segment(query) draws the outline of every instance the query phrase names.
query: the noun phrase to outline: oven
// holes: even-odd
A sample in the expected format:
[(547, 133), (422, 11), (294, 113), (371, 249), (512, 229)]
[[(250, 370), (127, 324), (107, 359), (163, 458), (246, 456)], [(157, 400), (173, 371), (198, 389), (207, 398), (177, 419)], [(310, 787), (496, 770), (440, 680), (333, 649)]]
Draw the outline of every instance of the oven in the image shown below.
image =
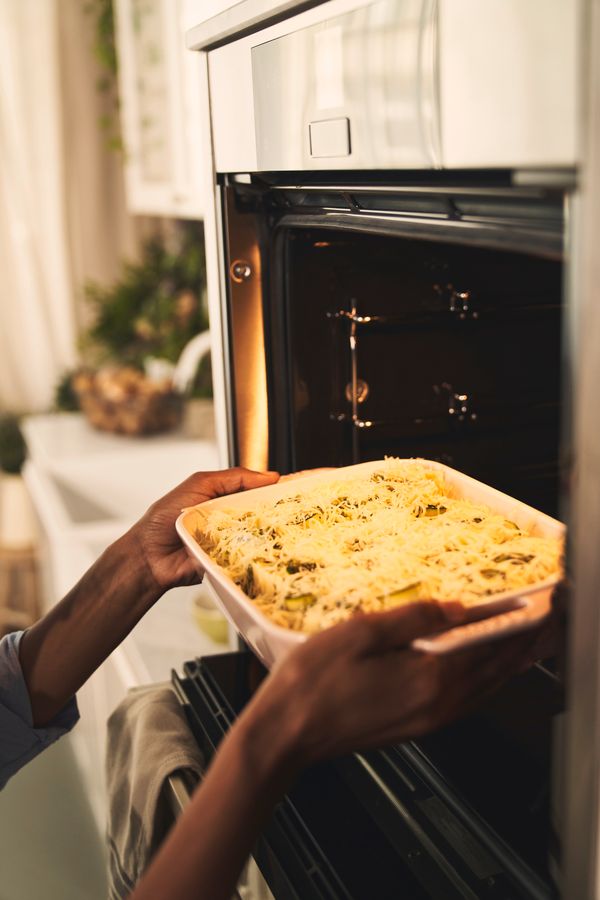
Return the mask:
[[(553, 188), (514, 188), (502, 172), (479, 176), (370, 178), (364, 172), (345, 177), (343, 185), (332, 185), (330, 176), (304, 174), (304, 183), (294, 185), (284, 173), (222, 178), (231, 396), (230, 454), (236, 463), (286, 472), (321, 466), (339, 466), (390, 455), (434, 458), (468, 473), (556, 516), (560, 503), (561, 348), (566, 191)], [(553, 867), (559, 844), (551, 813), (552, 737), (563, 708), (562, 687), (551, 660), (514, 681), (480, 713), (416, 743), (341, 760), (307, 773), (278, 809), (255, 857), (276, 897), (503, 897), (554, 897)], [(223, 731), (247, 701), (260, 671), (250, 654), (242, 652), (189, 665), (179, 687), (206, 754), (214, 750)]]
[(426, 185), (424, 178), (372, 183), (361, 173), (338, 188), (304, 173), (306, 183), (292, 187), (285, 176), (256, 176), (249, 186), (227, 177), (222, 183), (229, 304), (232, 458), (243, 464), (275, 468), (283, 472), (356, 463), (389, 455), (437, 459), (555, 515), (558, 511), (561, 402), (561, 341), (564, 219), (567, 196), (563, 190), (517, 189), (496, 173)]
[[(579, 349), (591, 359), (593, 349), (577, 344), (586, 269), (584, 221), (592, 221), (595, 207), (578, 186), (584, 167), (578, 142), (580, 4), (457, 0), (331, 0), (251, 15), (235, 28), (226, 14), (191, 33), (190, 44), (203, 53), (208, 204), (205, 223), (218, 428), (224, 462), (287, 472), (319, 466), (340, 466), (390, 455), (440, 460), (581, 528), (597, 495), (598, 474), (589, 416), (579, 427)], [(330, 762), (306, 772), (277, 808), (253, 856), (276, 898), (507, 898), (593, 897), (597, 795), (593, 740), (582, 750), (582, 715), (593, 709), (595, 689), (568, 703), (585, 672), (573, 648), (597, 622), (589, 592), (562, 599), (578, 613), (565, 660), (562, 652), (513, 680), (477, 713), (419, 741)], [(198, 739), (210, 757), (265, 673), (248, 650), (189, 662), (174, 682)], [(591, 494), (573, 486), (573, 457), (584, 447)], [(596, 656), (588, 633), (588, 665), (595, 674)], [(584, 765), (589, 791), (583, 791), (578, 764)], [(581, 581), (591, 585), (591, 562)]]

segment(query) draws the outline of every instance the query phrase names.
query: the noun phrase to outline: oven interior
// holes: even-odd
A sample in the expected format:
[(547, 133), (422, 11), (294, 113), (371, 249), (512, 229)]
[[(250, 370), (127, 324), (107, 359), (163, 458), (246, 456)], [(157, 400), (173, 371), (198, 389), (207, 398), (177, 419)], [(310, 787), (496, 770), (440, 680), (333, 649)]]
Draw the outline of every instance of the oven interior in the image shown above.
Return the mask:
[[(431, 458), (446, 463), (551, 514), (558, 515), (560, 441), (563, 197), (558, 192), (516, 198), (508, 191), (492, 195), (363, 193), (357, 188), (353, 194), (275, 190), (260, 195), (257, 230), (268, 281), (263, 287), (268, 388), (270, 465), (289, 471), (359, 462), (390, 456)], [(344, 202), (358, 206), (355, 213), (342, 209)]]
[(556, 514), (559, 435), (561, 262), (512, 252), (459, 247), (452, 244), (359, 234), (336, 235), (313, 229), (291, 229), (285, 237), (288, 357), (287, 388), (292, 469), (345, 464), (390, 456), (435, 458), (538, 507)]
[[(556, 517), (562, 508), (561, 439), (563, 281), (566, 193), (560, 189), (514, 186), (507, 173), (482, 173), (449, 183), (442, 175), (385, 185), (377, 175), (333, 186), (323, 174), (300, 186), (300, 177), (266, 176), (222, 180), (226, 260), (232, 448), (236, 463), (253, 465), (247, 450), (261, 438), (253, 404), (252, 372), (264, 364), (265, 463), (283, 472), (364, 461), (389, 456), (433, 458), (467, 473)], [(406, 897), (554, 897), (553, 867), (559, 855), (556, 813), (551, 807), (553, 737), (562, 707), (562, 685), (554, 661), (545, 661), (512, 681), (476, 714), (412, 744), (343, 760), (303, 777), (287, 801), (294, 813), (283, 829), (305, 829), (342, 886), (300, 896), (397, 897), (400, 884)], [(187, 680), (207, 678), (235, 715), (250, 695), (239, 672), (249, 665), (242, 653), (227, 661), (193, 665)], [(368, 843), (367, 880), (347, 871), (357, 833)]]

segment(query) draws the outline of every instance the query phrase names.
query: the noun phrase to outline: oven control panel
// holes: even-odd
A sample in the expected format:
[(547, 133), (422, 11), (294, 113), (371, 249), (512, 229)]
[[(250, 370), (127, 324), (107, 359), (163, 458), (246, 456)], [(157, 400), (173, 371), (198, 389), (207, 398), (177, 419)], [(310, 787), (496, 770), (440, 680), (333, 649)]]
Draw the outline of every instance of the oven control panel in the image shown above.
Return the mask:
[(217, 171), (225, 173), (270, 171), (531, 168), (571, 168), (577, 164), (577, 145), (579, 4), (566, 0), (386, 0), (362, 3), (355, 0), (334, 0), (213, 50), (208, 54), (213, 144)]

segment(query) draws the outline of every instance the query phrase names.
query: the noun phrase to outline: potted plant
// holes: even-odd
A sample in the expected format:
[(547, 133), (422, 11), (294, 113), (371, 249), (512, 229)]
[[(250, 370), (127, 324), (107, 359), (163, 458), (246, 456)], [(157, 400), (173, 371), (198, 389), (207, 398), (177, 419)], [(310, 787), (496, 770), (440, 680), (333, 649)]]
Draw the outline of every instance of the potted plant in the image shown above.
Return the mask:
[[(148, 434), (168, 429), (179, 423), (184, 400), (189, 397), (188, 384), (183, 388), (175, 380), (176, 365), (184, 351), (208, 326), (205, 296), (205, 270), (202, 227), (198, 222), (178, 222), (162, 237), (156, 235), (146, 242), (138, 262), (125, 264), (118, 280), (108, 287), (89, 283), (85, 291), (93, 313), (93, 324), (83, 338), (82, 347), (86, 367), (71, 376), (66, 391), (64, 383), (56, 399), (71, 402), (71, 386), (76, 394), (75, 400), (94, 427), (129, 434)], [(202, 397), (207, 397), (206, 378), (203, 376)]]
[(25, 460), (26, 452), (25, 443), (20, 429), (18, 417), (12, 414), (0, 415), (0, 545), (1, 549), (20, 550), (30, 549), (34, 545), (36, 534), (35, 522), (28, 493), (21, 477), (21, 471)]

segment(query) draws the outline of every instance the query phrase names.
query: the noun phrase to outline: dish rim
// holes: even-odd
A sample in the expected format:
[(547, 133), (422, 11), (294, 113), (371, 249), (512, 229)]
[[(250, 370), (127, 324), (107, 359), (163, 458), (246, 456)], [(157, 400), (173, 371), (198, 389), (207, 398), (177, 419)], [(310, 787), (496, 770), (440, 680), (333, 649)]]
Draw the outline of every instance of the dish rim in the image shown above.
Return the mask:
[[(277, 499), (293, 494), (304, 493), (314, 485), (330, 481), (351, 473), (359, 475), (374, 471), (384, 463), (384, 459), (324, 470), (264, 486), (221, 496), (182, 510), (176, 521), (176, 530), (188, 552), (202, 568), (220, 608), (243, 638), (248, 638), (248, 628), (242, 627), (224, 603), (217, 589), (217, 585), (268, 635), (279, 642), (296, 645), (306, 640), (311, 634), (286, 628), (271, 621), (230, 577), (227, 573), (198, 543), (186, 524), (197, 509), (232, 507), (237, 508), (252, 507), (254, 500)], [(456, 483), (465, 486), (467, 492), (486, 494), (480, 501), (504, 515), (505, 511), (494, 506), (494, 499), (499, 506), (512, 505), (511, 520), (530, 532), (563, 539), (567, 529), (563, 523), (509, 495), (438, 461), (418, 458), (398, 459), (398, 462), (419, 464), (443, 474), (452, 486)], [(536, 595), (552, 590), (563, 578), (558, 574), (535, 584), (493, 595), (467, 607), (470, 612), (482, 614), (481, 623), (520, 610), (534, 612)], [(443, 642), (439, 639), (459, 630), (460, 626), (436, 637), (420, 639), (412, 643), (415, 648), (432, 652), (448, 652), (440, 649)], [(550, 609), (543, 614), (538, 610), (536, 618), (527, 620), (523, 627), (531, 627), (547, 615)], [(519, 629), (498, 629), (494, 636), (500, 637)], [(452, 649), (459, 649), (467, 644), (452, 642)], [(477, 622), (472, 622), (469, 628), (475, 636)], [(528, 519), (530, 524), (520, 524)], [(490, 640), (492, 636), (488, 634), (485, 640)]]

